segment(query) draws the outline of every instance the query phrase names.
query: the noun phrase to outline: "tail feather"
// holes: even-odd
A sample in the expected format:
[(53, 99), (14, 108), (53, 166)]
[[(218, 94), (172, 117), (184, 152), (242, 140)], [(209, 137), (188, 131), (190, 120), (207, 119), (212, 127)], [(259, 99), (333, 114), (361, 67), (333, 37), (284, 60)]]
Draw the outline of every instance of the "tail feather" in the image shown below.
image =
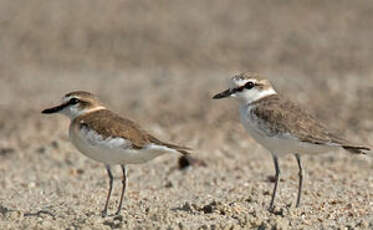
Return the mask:
[(154, 143), (166, 146), (167, 147), (175, 150), (180, 153), (184, 155), (188, 155), (191, 153), (187, 152), (192, 150), (192, 149), (188, 147), (184, 146), (181, 146), (165, 142), (161, 141), (153, 136), (149, 135), (148, 137), (152, 143)]
[(174, 149), (180, 153), (184, 155), (188, 155), (191, 153), (187, 152), (192, 150), (192, 149), (188, 147), (184, 146), (179, 146), (174, 144), (164, 143), (164, 145), (170, 148)]
[(358, 146), (346, 145), (341, 146), (346, 150), (353, 154), (365, 154), (366, 156), (367, 152), (365, 151), (371, 151), (371, 148), (366, 146)]
[(177, 151), (184, 155), (190, 155), (190, 152), (186, 151), (187, 150), (176, 149)]

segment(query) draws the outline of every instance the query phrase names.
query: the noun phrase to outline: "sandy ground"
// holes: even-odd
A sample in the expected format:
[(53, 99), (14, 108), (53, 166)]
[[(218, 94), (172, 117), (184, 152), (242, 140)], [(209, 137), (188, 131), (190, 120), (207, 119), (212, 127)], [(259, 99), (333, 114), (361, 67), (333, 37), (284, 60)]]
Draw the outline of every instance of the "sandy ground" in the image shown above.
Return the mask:
[[(247, 135), (239, 122), (237, 105), (231, 100), (211, 101), (213, 95), (226, 87), (226, 79), (240, 71), (257, 71), (267, 75), (281, 93), (301, 104), (334, 129), (338, 130), (354, 142), (373, 145), (373, 66), (373, 3), (366, 1), (236, 1), (102, 1), (97, 0), (65, 1), (1, 1), (0, 5), (0, 229), (373, 229), (373, 164), (371, 158), (364, 156), (353, 156), (342, 151), (302, 158), (306, 174), (301, 208), (294, 208), (297, 188), (297, 164), (292, 155), (280, 159), (282, 176), (276, 202), (276, 215), (267, 211), (273, 184), (274, 167), (269, 153)], [(194, 156), (205, 161), (208, 167), (193, 166), (185, 170), (178, 170), (177, 155), (165, 155), (146, 164), (129, 166), (129, 186), (121, 215), (101, 218), (100, 213), (104, 205), (109, 182), (103, 165), (85, 157), (72, 146), (67, 137), (68, 119), (62, 116), (42, 116), (41, 110), (58, 102), (65, 93), (77, 89), (89, 90), (100, 96), (111, 109), (140, 123), (150, 132), (165, 140), (194, 147)], [(115, 213), (120, 194), (120, 168), (115, 170), (115, 182), (109, 212)]]

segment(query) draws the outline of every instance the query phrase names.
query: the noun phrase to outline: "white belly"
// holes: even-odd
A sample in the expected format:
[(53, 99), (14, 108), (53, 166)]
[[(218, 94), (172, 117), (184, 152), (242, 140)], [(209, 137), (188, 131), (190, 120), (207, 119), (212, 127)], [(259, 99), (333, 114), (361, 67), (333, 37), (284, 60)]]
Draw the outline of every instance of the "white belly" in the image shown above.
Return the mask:
[(117, 138), (113, 138), (109, 137), (105, 139), (92, 130), (88, 130), (80, 129), (77, 127), (70, 127), (69, 132), (69, 136), (71, 141), (79, 151), (88, 157), (100, 162), (111, 165), (118, 164), (135, 164), (144, 163), (155, 158), (156, 157), (168, 152), (177, 152), (174, 150), (163, 146), (152, 144), (145, 145), (142, 149), (132, 149), (132, 143), (125, 139), (116, 137)]
[(287, 133), (271, 136), (266, 135), (264, 131), (259, 128), (258, 121), (251, 119), (249, 115), (248, 106), (240, 108), (241, 120), (245, 128), (252, 138), (254, 138), (256, 142), (260, 144), (274, 155), (282, 156), (288, 154), (313, 154), (327, 152), (336, 149), (336, 146), (331, 146), (321, 145), (303, 142), (300, 141), (296, 138)]

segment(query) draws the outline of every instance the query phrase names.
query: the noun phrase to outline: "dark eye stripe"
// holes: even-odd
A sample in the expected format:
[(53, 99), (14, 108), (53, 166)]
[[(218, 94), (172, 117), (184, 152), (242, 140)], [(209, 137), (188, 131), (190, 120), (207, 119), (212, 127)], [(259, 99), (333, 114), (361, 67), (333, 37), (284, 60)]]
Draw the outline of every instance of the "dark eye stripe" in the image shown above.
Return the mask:
[(245, 85), (235, 88), (232, 90), (234, 92), (232, 93), (239, 92), (243, 91), (243, 89), (250, 89), (256, 86), (256, 84), (252, 82), (247, 82)]
[(237, 88), (236, 88), (238, 92), (244, 91), (242, 90), (246, 87), (242, 86)]
[(245, 88), (242, 86), (240, 87), (234, 88), (232, 89), (232, 93), (239, 92), (240, 92)]

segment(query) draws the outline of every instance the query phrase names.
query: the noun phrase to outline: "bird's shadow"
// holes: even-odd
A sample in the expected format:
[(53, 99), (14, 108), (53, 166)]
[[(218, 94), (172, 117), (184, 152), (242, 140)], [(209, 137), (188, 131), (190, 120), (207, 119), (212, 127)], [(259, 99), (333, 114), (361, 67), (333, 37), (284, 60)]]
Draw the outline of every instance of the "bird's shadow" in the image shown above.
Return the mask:
[(25, 218), (26, 217), (35, 216), (41, 216), (43, 214), (48, 215), (54, 218), (52, 219), (55, 219), (55, 214), (47, 210), (40, 210), (36, 212), (34, 212), (24, 213)]
[[(23, 213), (23, 216), (26, 217), (31, 217), (36, 216), (38, 217), (42, 215), (42, 214), (51, 216), (54, 220), (55, 218), (55, 214), (50, 211), (46, 210), (38, 210), (40, 211), (32, 212), (27, 212)], [(13, 212), (17, 212), (21, 210), (14, 209), (10, 209), (2, 205), (0, 205), (0, 212), (2, 215), (6, 215), (8, 213)]]

